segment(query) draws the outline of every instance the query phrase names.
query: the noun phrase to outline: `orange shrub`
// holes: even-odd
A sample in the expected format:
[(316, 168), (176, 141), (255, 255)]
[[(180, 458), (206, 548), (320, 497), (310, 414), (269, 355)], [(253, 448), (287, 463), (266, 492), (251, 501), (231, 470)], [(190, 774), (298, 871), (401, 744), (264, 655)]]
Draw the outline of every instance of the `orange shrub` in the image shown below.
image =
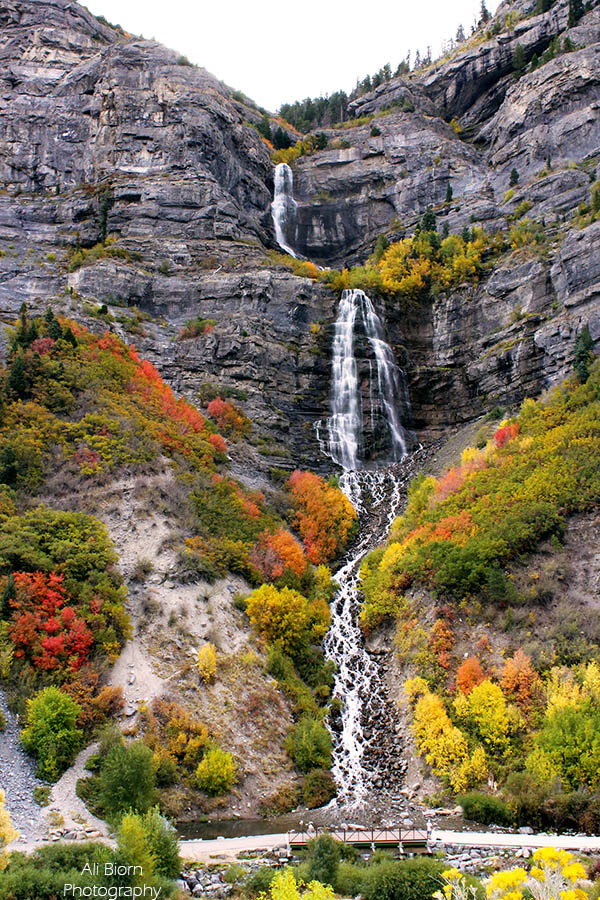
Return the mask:
[(295, 525), (299, 531), (305, 546), (306, 553), (310, 561), (316, 564), (324, 563), (338, 556), (344, 551), (351, 536), (357, 519), (357, 514), (350, 502), (340, 489), (330, 484), (324, 479), (313, 473), (296, 470), (289, 479), (289, 488), (296, 511)]
[(223, 400), (218, 396), (209, 402), (207, 409), (208, 413), (218, 426), (220, 430), (229, 436), (238, 436), (250, 434), (251, 429), (251, 421), (245, 416), (229, 402)]
[(502, 426), (494, 433), (494, 440), (497, 448), (500, 448), (514, 439), (519, 433), (519, 423), (514, 423)]
[(450, 654), (455, 642), (455, 637), (453, 631), (446, 621), (442, 619), (437, 619), (432, 628), (429, 640), (429, 648), (437, 657), (438, 662), (444, 669), (448, 669), (450, 665)]
[(533, 668), (530, 659), (520, 647), (511, 658), (507, 659), (502, 670), (501, 685), (504, 692), (523, 710), (529, 709), (541, 690), (541, 683), (538, 675)]
[(484, 681), (486, 676), (477, 657), (469, 657), (458, 667), (456, 678), (457, 687), (463, 694), (468, 695), (473, 688)]
[(283, 576), (286, 570), (291, 570), (298, 578), (302, 575), (308, 563), (303, 550), (298, 541), (286, 529), (281, 529), (274, 533), (263, 532), (260, 536), (250, 555), (250, 562), (266, 580), (274, 580)]

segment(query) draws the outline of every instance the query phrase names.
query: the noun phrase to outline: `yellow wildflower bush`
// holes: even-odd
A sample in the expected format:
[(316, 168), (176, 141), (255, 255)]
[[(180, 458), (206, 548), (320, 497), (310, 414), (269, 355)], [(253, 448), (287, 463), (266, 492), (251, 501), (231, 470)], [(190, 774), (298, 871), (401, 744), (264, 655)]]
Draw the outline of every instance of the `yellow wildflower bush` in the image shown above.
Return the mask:
[(588, 894), (576, 886), (577, 881), (586, 877), (585, 870), (572, 854), (564, 850), (550, 847), (537, 850), (533, 856), (533, 865), (529, 874), (521, 867), (496, 873), (485, 882), (486, 895), (491, 900), (522, 900), (526, 895), (538, 900), (587, 900)]
[(297, 882), (292, 869), (288, 867), (275, 875), (271, 883), (268, 894), (263, 892), (258, 896), (258, 900), (334, 900), (335, 895), (333, 890), (330, 886), (326, 886), (314, 880), (305, 886), (302, 881)]

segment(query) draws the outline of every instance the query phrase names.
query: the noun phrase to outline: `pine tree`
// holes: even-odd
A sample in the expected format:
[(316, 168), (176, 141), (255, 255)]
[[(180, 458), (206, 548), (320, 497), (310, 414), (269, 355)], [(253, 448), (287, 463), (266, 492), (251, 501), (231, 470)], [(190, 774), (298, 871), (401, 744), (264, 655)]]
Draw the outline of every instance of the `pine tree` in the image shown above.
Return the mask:
[(24, 399), (28, 392), (28, 381), (26, 375), (26, 367), (20, 352), (14, 359), (11, 366), (7, 382), (7, 387), (19, 398)]
[(452, 200), (453, 196), (453, 190), (451, 185), (449, 181), (447, 186), (446, 193), (446, 202), (448, 203)]
[(525, 69), (526, 63), (525, 51), (520, 43), (517, 43), (513, 57), (513, 69), (516, 75), (518, 76), (522, 75)]
[(517, 185), (519, 181), (519, 174), (516, 168), (511, 169), (510, 178), (510, 186), (513, 187)]
[(577, 23), (584, 13), (583, 0), (569, 0), (569, 5), (568, 26), (572, 27), (577, 24)]
[(62, 339), (63, 335), (62, 327), (56, 318), (54, 317), (49, 323), (47, 327), (47, 335), (54, 340), (58, 340)]
[(422, 219), (422, 229), (427, 232), (428, 231), (434, 231), (436, 228), (436, 216), (431, 207), (428, 207)]
[(15, 596), (15, 584), (12, 572), (7, 578), (2, 595), (0, 609), (0, 618), (4, 620), (10, 619), (12, 612), (10, 602)]
[(491, 15), (485, 4), (485, 0), (482, 0), (481, 4), (480, 13), (480, 25), (485, 25), (491, 19)]
[(464, 28), (462, 24), (461, 23), (458, 27), (456, 34), (456, 41), (457, 43), (461, 43), (465, 41), (465, 35)]
[(574, 368), (581, 382), (583, 383), (587, 382), (589, 375), (589, 366), (592, 355), (593, 342), (591, 336), (587, 323), (581, 330), (577, 336), (575, 343)]

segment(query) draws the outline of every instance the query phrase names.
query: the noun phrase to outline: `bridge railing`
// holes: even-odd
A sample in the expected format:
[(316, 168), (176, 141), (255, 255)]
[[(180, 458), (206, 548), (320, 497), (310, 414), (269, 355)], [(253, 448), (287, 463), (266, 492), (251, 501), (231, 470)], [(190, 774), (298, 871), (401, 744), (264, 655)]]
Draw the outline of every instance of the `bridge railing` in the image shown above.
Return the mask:
[(288, 845), (293, 846), (302, 846), (321, 834), (327, 833), (337, 840), (348, 844), (368, 846), (373, 845), (378, 846), (408, 844), (426, 845), (428, 838), (427, 830), (421, 829), (403, 829), (398, 827), (390, 828), (383, 827), (359, 828), (333, 827), (316, 826), (301, 830), (291, 830), (287, 832)]

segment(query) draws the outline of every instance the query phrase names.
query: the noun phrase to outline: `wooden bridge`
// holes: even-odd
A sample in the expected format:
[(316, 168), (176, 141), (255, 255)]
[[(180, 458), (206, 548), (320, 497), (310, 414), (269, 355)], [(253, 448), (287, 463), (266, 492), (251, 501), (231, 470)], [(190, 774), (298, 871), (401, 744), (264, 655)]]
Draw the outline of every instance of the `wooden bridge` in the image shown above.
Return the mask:
[(427, 830), (392, 828), (384, 828), (334, 827), (330, 828), (309, 826), (306, 830), (300, 831), (290, 830), (287, 834), (287, 838), (290, 849), (302, 848), (307, 842), (321, 834), (327, 833), (338, 841), (358, 847), (369, 848), (373, 850), (378, 847), (396, 848), (401, 851), (409, 849), (426, 847), (428, 842)]

